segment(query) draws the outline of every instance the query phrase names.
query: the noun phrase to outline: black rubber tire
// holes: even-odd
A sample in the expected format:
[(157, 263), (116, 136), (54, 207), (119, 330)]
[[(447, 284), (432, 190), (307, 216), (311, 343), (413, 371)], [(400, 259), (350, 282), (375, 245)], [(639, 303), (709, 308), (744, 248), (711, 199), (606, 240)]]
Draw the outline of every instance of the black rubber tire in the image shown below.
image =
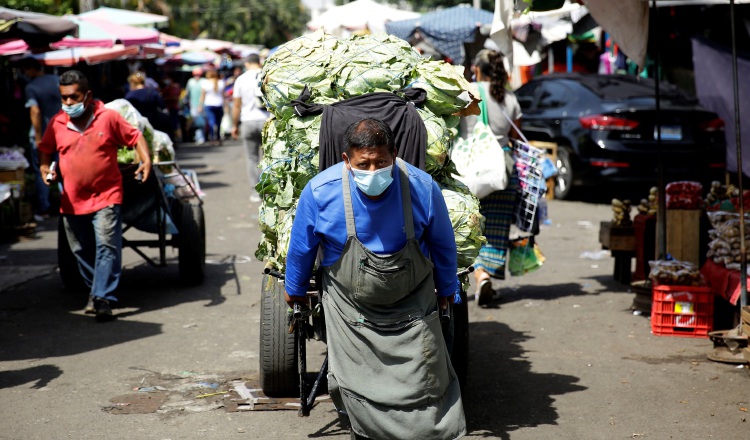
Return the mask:
[(89, 290), (84, 281), (83, 277), (81, 276), (77, 261), (70, 247), (64, 227), (62, 215), (58, 221), (58, 245), (57, 252), (59, 273), (64, 287), (64, 291), (72, 295), (77, 295), (86, 296)]
[(465, 388), (468, 371), (469, 343), (469, 317), (467, 297), (466, 293), (462, 291), (461, 294), (462, 300), (461, 304), (453, 305), (452, 312), (452, 316), (454, 328), (454, 334), (453, 345), (451, 355), (451, 362), (462, 389)]
[(297, 362), (297, 343), (293, 333), (289, 333), (287, 305), (284, 299), (283, 283), (266, 274), (262, 279), (261, 294), (260, 349), (260, 383), (265, 395), (273, 397), (290, 397), (299, 395), (299, 376)]
[(178, 211), (180, 222), (178, 226), (179, 233), (177, 237), (179, 246), (179, 276), (182, 283), (191, 286), (202, 284), (205, 276), (205, 250), (206, 246), (205, 231), (205, 222), (202, 206), (196, 203), (187, 203), (182, 203)]
[(559, 147), (557, 151), (557, 161), (556, 165), (558, 169), (558, 174), (555, 180), (555, 185), (554, 194), (556, 199), (563, 200), (569, 198), (572, 188), (572, 184), (574, 177), (570, 150), (566, 147)]

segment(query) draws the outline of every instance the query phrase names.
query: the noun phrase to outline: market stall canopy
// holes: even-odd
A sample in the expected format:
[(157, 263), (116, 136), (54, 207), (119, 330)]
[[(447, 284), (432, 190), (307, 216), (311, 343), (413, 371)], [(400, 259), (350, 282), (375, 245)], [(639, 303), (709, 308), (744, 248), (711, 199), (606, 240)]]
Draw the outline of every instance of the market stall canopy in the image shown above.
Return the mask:
[(79, 14), (79, 17), (86, 19), (90, 18), (100, 20), (104, 20), (118, 24), (131, 26), (153, 28), (161, 28), (169, 26), (169, 17), (156, 14), (106, 7), (98, 7), (100, 8)]
[(30, 49), (27, 43), (20, 39), (18, 40), (11, 40), (7, 42), (0, 45), (0, 56), (5, 56), (21, 54), (26, 53)]
[(183, 40), (183, 44), (191, 50), (206, 50), (215, 52), (219, 53), (229, 51), (233, 47), (234, 43), (229, 41), (225, 41), (216, 39), (199, 38), (194, 40)]
[(212, 64), (218, 66), (221, 61), (221, 56), (215, 52), (206, 50), (198, 50), (194, 51), (185, 51), (178, 53), (174, 53), (156, 60), (156, 63), (160, 65), (166, 64), (175, 65), (195, 65)]
[(159, 42), (165, 46), (172, 47), (179, 47), (182, 43), (183, 39), (175, 36), (159, 32)]
[(137, 57), (140, 49), (136, 46), (127, 47), (123, 45), (116, 45), (110, 48), (97, 48), (79, 47), (67, 49), (61, 49), (34, 55), (32, 56), (47, 66), (53, 66), (70, 67), (80, 62), (84, 62), (88, 64), (94, 64), (121, 59)]
[(383, 31), (385, 23), (391, 21), (397, 21), (415, 18), (421, 15), (416, 12), (397, 9), (371, 0), (356, 0), (349, 3), (329, 9), (307, 23), (308, 30), (313, 31), (324, 27), (330, 34), (341, 28), (350, 31), (355, 31), (367, 29), (373, 32)]
[(493, 13), (479, 9), (475, 9), (467, 5), (460, 5), (446, 9), (425, 14), (417, 18), (386, 23), (386, 29), (388, 33), (408, 41), (418, 32), (423, 38), (427, 39), (442, 53), (451, 59), (454, 64), (463, 64), (465, 56), (464, 43), (473, 42), (480, 27), (484, 25), (490, 25), (493, 20)]
[(112, 47), (117, 43), (127, 46), (134, 46), (159, 42), (159, 32), (155, 30), (123, 25), (100, 19), (92, 18), (84, 18), (80, 16), (66, 16), (66, 18), (77, 24), (79, 29), (79, 35), (77, 38), (67, 37), (51, 45), (55, 48), (78, 47)]
[(0, 40), (11, 40), (20, 39), (26, 42), (29, 46), (34, 47), (45, 46), (52, 42), (57, 41), (68, 35), (74, 36), (78, 36), (78, 25), (70, 20), (46, 14), (20, 11), (8, 8), (0, 7)]

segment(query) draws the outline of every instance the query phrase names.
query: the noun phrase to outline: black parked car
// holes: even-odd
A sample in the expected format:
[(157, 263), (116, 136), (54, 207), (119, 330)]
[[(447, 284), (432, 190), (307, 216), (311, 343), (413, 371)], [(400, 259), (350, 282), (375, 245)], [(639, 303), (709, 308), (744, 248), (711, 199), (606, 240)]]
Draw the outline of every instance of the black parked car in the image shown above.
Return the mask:
[[(656, 108), (654, 80), (631, 76), (566, 73), (548, 75), (534, 78), (515, 92), (523, 110), (521, 129), (528, 139), (558, 143), (558, 175), (555, 196), (561, 199), (568, 197), (572, 187), (608, 183), (637, 183), (656, 184), (657, 173)], [(660, 83), (660, 117), (663, 161), (667, 182), (682, 179), (701, 181), (705, 184), (722, 177), (725, 166), (725, 151), (724, 122), (714, 113), (699, 106), (697, 100), (673, 86)]]

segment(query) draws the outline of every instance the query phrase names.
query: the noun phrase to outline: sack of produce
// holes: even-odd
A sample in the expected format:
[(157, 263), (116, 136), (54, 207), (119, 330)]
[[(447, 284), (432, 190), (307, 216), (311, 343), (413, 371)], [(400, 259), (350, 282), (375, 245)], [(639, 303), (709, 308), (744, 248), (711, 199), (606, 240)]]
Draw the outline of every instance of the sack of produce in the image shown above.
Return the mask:
[[(133, 105), (128, 101), (124, 99), (117, 99), (105, 104), (105, 107), (117, 111), (131, 125), (139, 130), (142, 134), (148, 145), (154, 163), (174, 160), (175, 154), (172, 142), (166, 133), (156, 131), (146, 117), (143, 117)], [(138, 157), (135, 149), (127, 148), (123, 146), (117, 151), (118, 163), (124, 164), (128, 164), (136, 162)]]
[(328, 105), (373, 92), (395, 93), (403, 89), (420, 88), (426, 92), (426, 101), (416, 110), (425, 125), (427, 138), (425, 169), (439, 183), (449, 209), (458, 249), (459, 267), (463, 268), (473, 263), (483, 242), (483, 219), (479, 211), (478, 201), (465, 187), (451, 177), (456, 171), (450, 159), (450, 146), (456, 134), (460, 115), (476, 113), (478, 92), (463, 76), (462, 68), (425, 59), (403, 40), (384, 34), (353, 36), (342, 40), (320, 31), (297, 38), (279, 47), (264, 64), (260, 78), (264, 101), (272, 116), (264, 126), (260, 182), (255, 186), (262, 198), (259, 216), (262, 237), (255, 255), (258, 259), (267, 261), (283, 272), (291, 227), (297, 201), (305, 185), (318, 173), (321, 121), (321, 115), (300, 117), (296, 114), (293, 101), (297, 100), (306, 88), (310, 93), (309, 103)]
[(689, 286), (701, 286), (705, 285), (705, 281), (697, 266), (690, 262), (675, 260), (656, 260), (654, 261), (649, 261), (650, 271), (649, 277), (655, 284), (666, 285)]

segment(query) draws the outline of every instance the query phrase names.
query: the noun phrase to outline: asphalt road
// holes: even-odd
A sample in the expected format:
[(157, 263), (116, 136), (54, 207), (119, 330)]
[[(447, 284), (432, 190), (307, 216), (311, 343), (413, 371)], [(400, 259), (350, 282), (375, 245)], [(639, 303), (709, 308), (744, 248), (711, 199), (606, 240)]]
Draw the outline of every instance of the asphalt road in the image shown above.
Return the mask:
[[(207, 232), (207, 280), (200, 287), (180, 287), (175, 252), (168, 251), (169, 263), (165, 268), (150, 267), (132, 251), (126, 250), (121, 296), (115, 322), (100, 324), (80, 312), (86, 299), (65, 294), (56, 271), (56, 219), (44, 222), (33, 239), (0, 246), (0, 439), (25, 440), (48, 439), (348, 439), (328, 401), (319, 403), (308, 418), (298, 418), (295, 410), (235, 411), (229, 393), (235, 384), (257, 383), (260, 291), (262, 263), (252, 257), (258, 240), (257, 204), (250, 203), (242, 149), (233, 141), (221, 147), (183, 146), (178, 149), (179, 163), (198, 172), (205, 197)], [(605, 256), (599, 260), (579, 258), (584, 251), (598, 251), (598, 223), (611, 217), (608, 205), (583, 202), (550, 202), (548, 211), (553, 224), (544, 228), (538, 240), (548, 260), (538, 272), (494, 284), (500, 297), (487, 309), (470, 302), (470, 368), (464, 399), (470, 438), (529, 439), (748, 439), (748, 369), (706, 360), (712, 346), (709, 340), (653, 336), (648, 318), (631, 313), (634, 294), (612, 280), (612, 258)], [(311, 343), (309, 361), (311, 367), (322, 360), (324, 346)]]

